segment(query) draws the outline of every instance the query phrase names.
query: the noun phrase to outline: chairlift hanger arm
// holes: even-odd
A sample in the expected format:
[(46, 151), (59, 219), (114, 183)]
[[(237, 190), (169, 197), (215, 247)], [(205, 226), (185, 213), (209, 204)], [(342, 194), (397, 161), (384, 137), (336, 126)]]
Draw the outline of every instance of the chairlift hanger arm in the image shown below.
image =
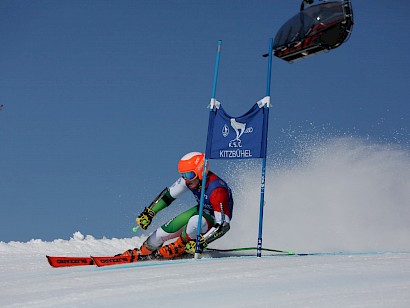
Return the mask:
[(314, 0), (302, 0), (301, 7), (300, 6), (300, 11), (303, 11), (304, 9), (305, 3), (308, 4), (313, 4)]

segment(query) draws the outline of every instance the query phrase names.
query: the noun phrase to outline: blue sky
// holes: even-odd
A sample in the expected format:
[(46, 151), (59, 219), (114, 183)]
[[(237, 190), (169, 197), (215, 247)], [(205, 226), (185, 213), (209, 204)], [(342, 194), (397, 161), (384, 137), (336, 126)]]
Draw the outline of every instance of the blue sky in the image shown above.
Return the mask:
[[(201, 151), (205, 149), (208, 116), (207, 106), (210, 101), (217, 40), (223, 41), (216, 97), (231, 116), (240, 116), (265, 95), (267, 62), (261, 55), (267, 52), (269, 38), (274, 37), (281, 25), (299, 10), (300, 1), (244, 1), (238, 0), (180, 1), (106, 1), (102, 0), (46, 1), (1, 0), (0, 6), (0, 102), (3, 106), (0, 115), (0, 241), (66, 238), (76, 231), (100, 237), (130, 237), (136, 215), (165, 187), (177, 178), (176, 164), (182, 155), (193, 150)], [(410, 4), (406, 1), (357, 1), (353, 3), (355, 25), (350, 40), (337, 49), (293, 64), (274, 58), (271, 90), (273, 107), (270, 112), (268, 154), (290, 155), (294, 139), (311, 134), (360, 137), (375, 143), (396, 143), (408, 151), (410, 138), (409, 75), (410, 60), (407, 30), (410, 26), (408, 15)]]

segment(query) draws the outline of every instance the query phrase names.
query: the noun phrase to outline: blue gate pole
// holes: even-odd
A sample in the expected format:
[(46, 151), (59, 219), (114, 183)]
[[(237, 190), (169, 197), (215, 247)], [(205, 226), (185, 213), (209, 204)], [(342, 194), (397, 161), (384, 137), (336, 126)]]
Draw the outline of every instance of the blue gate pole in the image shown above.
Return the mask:
[[(195, 253), (194, 258), (197, 259), (201, 258), (200, 243), (201, 229), (202, 225), (202, 221), (204, 202), (204, 198), (206, 182), (206, 172), (208, 164), (208, 160), (205, 155), (204, 160), (204, 168), (202, 178), (202, 183), (200, 203), (198, 217), (198, 223), (196, 241)], [(215, 104), (216, 89), (218, 74), (219, 63), (222, 41), (223, 40), (219, 40), (218, 43), (216, 61), (215, 65), (212, 92), (210, 107), (210, 112), (213, 112)], [(211, 123), (209, 121), (208, 125)]]
[[(264, 150), (265, 152), (263, 156), (262, 166), (261, 179), (261, 191), (260, 200), (259, 223), (258, 237), (257, 248), (257, 257), (260, 258), (262, 253), (262, 241), (263, 219), (264, 203), (265, 203), (264, 199), (265, 189), (265, 180), (266, 160), (267, 142)], [(268, 98), (268, 103), (264, 107), (268, 113), (270, 101), (271, 74), (272, 66), (272, 58), (273, 40), (271, 37), (269, 45), (269, 49), (268, 70), (267, 80), (266, 95)], [(266, 132), (266, 139), (267, 137), (267, 130)]]

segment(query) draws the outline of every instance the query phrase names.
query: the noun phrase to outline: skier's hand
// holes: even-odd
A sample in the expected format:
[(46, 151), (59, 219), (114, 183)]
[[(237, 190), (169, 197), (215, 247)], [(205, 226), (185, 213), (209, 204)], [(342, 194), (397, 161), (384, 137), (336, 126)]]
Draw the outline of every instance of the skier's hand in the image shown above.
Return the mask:
[(155, 216), (155, 213), (152, 209), (148, 208), (144, 208), (143, 212), (136, 218), (136, 222), (139, 227), (144, 230), (146, 230), (151, 223), (154, 216)]
[[(196, 242), (196, 240), (192, 240), (188, 242), (187, 242), (185, 246), (185, 251), (190, 254), (195, 254)], [(205, 238), (201, 235), (200, 238), (199, 247), (200, 245), (200, 252), (202, 252), (204, 248), (206, 248), (208, 244), (207, 243)]]

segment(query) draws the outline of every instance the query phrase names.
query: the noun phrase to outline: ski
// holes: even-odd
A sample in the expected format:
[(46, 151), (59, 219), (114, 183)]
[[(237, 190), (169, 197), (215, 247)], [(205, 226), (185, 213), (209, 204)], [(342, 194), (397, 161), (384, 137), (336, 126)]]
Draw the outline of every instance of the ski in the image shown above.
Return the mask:
[(92, 260), (93, 260), (95, 265), (99, 267), (106, 266), (115, 265), (120, 264), (137, 262), (138, 261), (138, 257), (132, 256), (97, 256), (99, 257), (91, 256)]
[[(99, 267), (121, 264), (134, 263), (138, 261), (158, 260), (161, 261), (161, 258), (153, 256), (142, 256), (138, 257), (134, 256), (125, 256), (117, 255), (115, 256), (101, 256), (79, 257), (46, 256), (49, 263), (52, 267), (69, 267), (76, 266), (95, 265)], [(218, 253), (237, 252), (251, 250), (256, 250), (256, 247), (241, 247), (243, 248), (221, 249), (206, 248), (204, 252), (220, 252)], [(280, 253), (286, 255), (313, 255), (311, 254), (297, 254), (291, 251), (287, 251), (264, 248), (261, 250), (272, 252)], [(184, 258), (189, 258), (190, 256), (189, 254)]]
[(95, 256), (87, 257), (72, 257), (50, 256), (46, 256), (49, 263), (52, 267), (67, 267), (78, 266), (95, 265), (99, 267), (120, 264), (137, 262), (137, 258), (129, 256), (101, 256), (93, 257)]
[(78, 266), (93, 265), (94, 263), (93, 259), (90, 257), (70, 257), (50, 256), (46, 256), (49, 263), (52, 267), (67, 267)]
[[(46, 256), (48, 261), (51, 266), (56, 268), (61, 267), (69, 267), (76, 266), (95, 265), (100, 267), (123, 264), (129, 264), (144, 261), (155, 261), (153, 262), (141, 262), (141, 267), (147, 265), (151, 266), (156, 265), (161, 265), (190, 262), (195, 262), (199, 260), (193, 258), (189, 255), (175, 259), (165, 259), (149, 256), (138, 259), (130, 256), (120, 256), (76, 257)], [(365, 255), (397, 253), (409, 253), (407, 252), (391, 252), (387, 251), (379, 252), (322, 252), (300, 253), (270, 249), (266, 248), (262, 250), (278, 252), (274, 254), (265, 256), (263, 257), (283, 257), (287, 256), (291, 257), (310, 256), (342, 256)], [(213, 249), (209, 248), (205, 250), (224, 253), (227, 252), (232, 252), (244, 250), (252, 250), (257, 249), (254, 247), (246, 247), (242, 248), (222, 249)], [(254, 257), (249, 255), (228, 255), (226, 256), (210, 256), (200, 260), (222, 259), (236, 257)]]

